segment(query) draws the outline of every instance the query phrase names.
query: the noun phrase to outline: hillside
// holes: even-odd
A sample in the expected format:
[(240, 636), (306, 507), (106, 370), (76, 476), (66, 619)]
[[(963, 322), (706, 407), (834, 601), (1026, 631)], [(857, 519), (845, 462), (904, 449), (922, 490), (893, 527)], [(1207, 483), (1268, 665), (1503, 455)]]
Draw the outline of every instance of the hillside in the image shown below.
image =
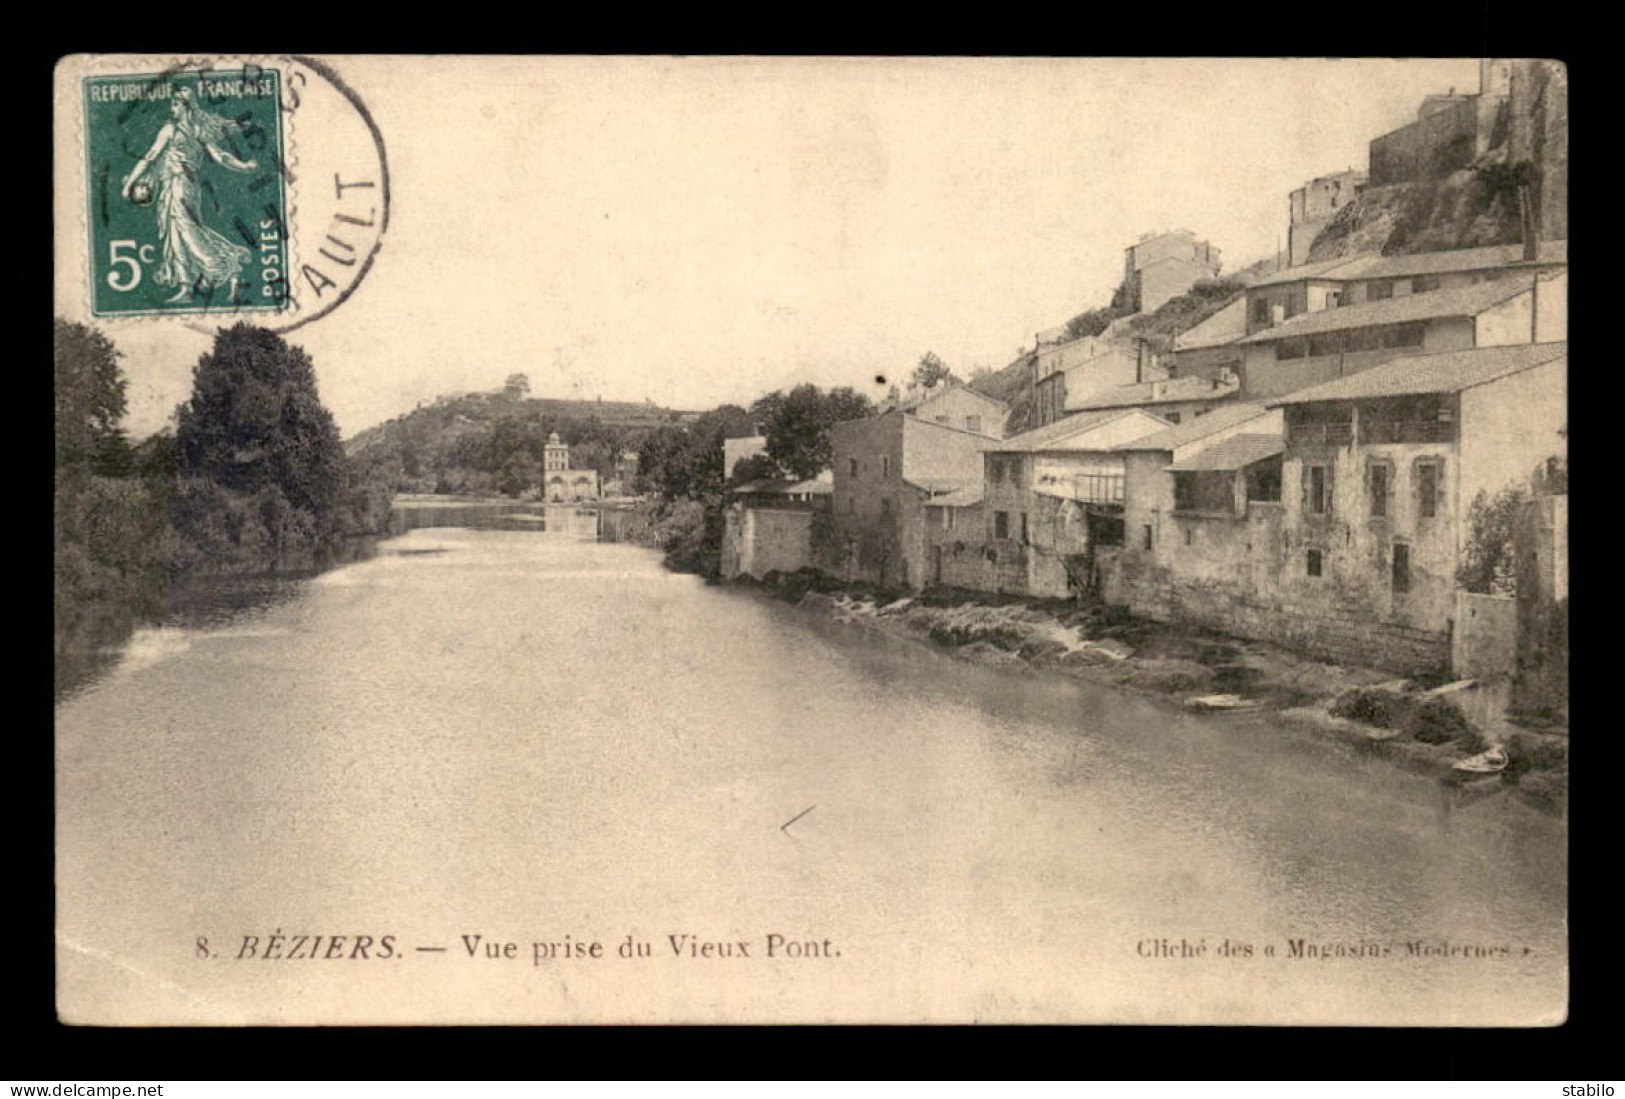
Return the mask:
[(1529, 211), (1543, 240), (1567, 238), (1568, 119), (1566, 70), (1560, 62), (1519, 62), (1520, 79), (1495, 126), (1487, 150), (1463, 165), (1450, 157), (1450, 148), (1435, 149), (1440, 166), (1417, 180), (1367, 188), (1319, 233), (1307, 260), (1314, 263), (1371, 252), (1389, 255), (1522, 243), (1524, 232), (1518, 186), (1528, 185)]
[(518, 492), (539, 481), (543, 446), (553, 432), (571, 446), (571, 468), (596, 469), (605, 483), (616, 477), (616, 457), (624, 450), (637, 451), (647, 437), (662, 426), (686, 424), (697, 415), (648, 404), (521, 397), (502, 392), (451, 394), (347, 439), (344, 450), (363, 468), (380, 472), (398, 491), (452, 493)]

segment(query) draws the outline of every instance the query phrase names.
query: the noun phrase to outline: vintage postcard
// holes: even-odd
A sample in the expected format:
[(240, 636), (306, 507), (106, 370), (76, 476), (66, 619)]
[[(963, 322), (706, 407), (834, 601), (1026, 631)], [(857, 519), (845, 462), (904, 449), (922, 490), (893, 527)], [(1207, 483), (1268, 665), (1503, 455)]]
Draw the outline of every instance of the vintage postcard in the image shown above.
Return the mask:
[(54, 72), (57, 1012), (69, 1024), (1106, 1023), (1552, 1027), (1568, 1015), (1567, 70), (1555, 60), (305, 56), (71, 55)]

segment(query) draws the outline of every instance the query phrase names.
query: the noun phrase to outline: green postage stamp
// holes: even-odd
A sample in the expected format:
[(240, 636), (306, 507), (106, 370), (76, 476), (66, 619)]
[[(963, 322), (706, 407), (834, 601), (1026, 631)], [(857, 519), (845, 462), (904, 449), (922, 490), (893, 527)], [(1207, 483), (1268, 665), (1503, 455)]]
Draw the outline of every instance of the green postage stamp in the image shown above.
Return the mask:
[(94, 315), (102, 317), (227, 312), (280, 312), (289, 305), (289, 242), (286, 145), (283, 127), (281, 75), (276, 68), (249, 66), (240, 69), (87, 76), (84, 80), (84, 135), (88, 165), (90, 299)]

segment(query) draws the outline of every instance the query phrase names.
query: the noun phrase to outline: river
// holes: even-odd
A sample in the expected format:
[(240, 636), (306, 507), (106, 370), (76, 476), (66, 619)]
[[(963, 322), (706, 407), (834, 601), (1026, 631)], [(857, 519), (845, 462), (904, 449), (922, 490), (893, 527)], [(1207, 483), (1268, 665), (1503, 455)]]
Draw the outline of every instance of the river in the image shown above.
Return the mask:
[(665, 570), (652, 550), (586, 541), (577, 525), (548, 523), (549, 530), (416, 529), (380, 544), (376, 556), (306, 578), (258, 582), (249, 595), (139, 631), (56, 706), (59, 1002), (65, 1019), (95, 1023), (907, 1021), (1528, 1024), (1561, 1020), (1567, 995), (1565, 828), (1499, 799), (1453, 807), (1434, 784), (1255, 716), (1198, 717), (1105, 686), (967, 664), (927, 647)]

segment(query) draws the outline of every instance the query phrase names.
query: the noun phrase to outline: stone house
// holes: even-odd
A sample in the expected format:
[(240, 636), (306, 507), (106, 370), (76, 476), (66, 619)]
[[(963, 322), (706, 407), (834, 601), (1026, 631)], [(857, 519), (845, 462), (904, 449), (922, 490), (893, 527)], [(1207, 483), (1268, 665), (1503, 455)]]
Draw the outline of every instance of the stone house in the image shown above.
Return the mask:
[(1144, 234), (1136, 244), (1125, 249), (1124, 285), (1129, 289), (1131, 301), (1137, 302), (1137, 312), (1151, 313), (1167, 301), (1187, 292), (1199, 279), (1217, 277), (1221, 266), (1220, 251), (1188, 230), (1179, 229), (1164, 232)]
[(784, 479), (748, 482), (733, 489), (724, 516), (724, 534), (721, 551), (721, 574), (728, 580), (744, 574), (761, 578), (772, 572), (790, 573), (813, 564), (813, 526), (819, 512), (827, 514), (833, 487), (832, 472), (825, 470), (815, 478), (803, 481)]
[(897, 407), (873, 416), (837, 424), (830, 430), (833, 453), (833, 491), (828, 536), (813, 547), (819, 566), (846, 579), (917, 589), (928, 583), (927, 554), (924, 533), (927, 506), (935, 499), (981, 482), (982, 450), (998, 440), (997, 430), (976, 431), (922, 417)]
[(1143, 345), (1128, 344), (1094, 336), (1038, 349), (1033, 360), (1033, 405), (1031, 427), (1042, 427), (1062, 419), (1083, 401), (1102, 391), (1166, 377), (1166, 371), (1152, 364)]
[(1002, 435), (1009, 406), (1004, 402), (983, 393), (963, 383), (910, 389), (894, 404), (882, 409), (896, 408), (909, 414), (934, 423), (955, 426), (980, 434)]
[(983, 551), (994, 570), (998, 590), (1043, 597), (1064, 597), (1096, 590), (1095, 557), (1098, 547), (1121, 544), (1124, 495), (1124, 458), (1114, 447), (1165, 429), (1169, 422), (1137, 407), (1080, 414), (1003, 440), (985, 450), (981, 506)]
[[(1124, 538), (1121, 548), (1101, 558), (1102, 593), (1109, 603), (1124, 605), (1142, 617), (1163, 621), (1181, 621), (1194, 617), (1186, 610), (1209, 577), (1232, 577), (1253, 567), (1248, 533), (1254, 526), (1280, 522), (1279, 490), (1269, 493), (1267, 439), (1281, 439), (1282, 412), (1253, 403), (1230, 403), (1198, 417), (1120, 446), (1125, 472)], [(1221, 617), (1224, 609), (1216, 604), (1196, 610), (1195, 617)], [(1243, 440), (1235, 450), (1225, 445), (1233, 439)]]
[(1247, 301), (1243, 295), (1204, 320), (1176, 336), (1173, 342), (1171, 376), (1182, 378), (1232, 376), (1239, 379), (1244, 354), (1237, 342), (1247, 334)]
[(1339, 211), (1354, 200), (1364, 189), (1368, 180), (1367, 173), (1350, 168), (1342, 172), (1315, 178), (1290, 194), (1288, 250), (1289, 263), (1294, 266), (1306, 263), (1315, 238), (1336, 216)]
[(1283, 632), (1301, 646), (1343, 659), (1406, 671), (1446, 668), (1457, 601), (1456, 573), (1469, 535), (1466, 517), (1474, 499), (1526, 481), (1549, 457), (1566, 455), (1566, 342), (1475, 349), (1405, 359), (1291, 394), (1270, 403), (1285, 412), (1283, 537), (1274, 547), (1281, 567), (1273, 590)]
[(594, 469), (574, 469), (570, 467), (569, 446), (561, 441), (559, 435), (554, 431), (543, 449), (542, 498), (548, 502), (585, 501), (598, 499), (600, 495), (599, 473)]
[(1241, 393), (1243, 400), (1271, 399), (1404, 357), (1566, 337), (1567, 274), (1560, 272), (1544, 277), (1534, 274), (1351, 304), (1333, 304), (1298, 314), (1242, 338)]

